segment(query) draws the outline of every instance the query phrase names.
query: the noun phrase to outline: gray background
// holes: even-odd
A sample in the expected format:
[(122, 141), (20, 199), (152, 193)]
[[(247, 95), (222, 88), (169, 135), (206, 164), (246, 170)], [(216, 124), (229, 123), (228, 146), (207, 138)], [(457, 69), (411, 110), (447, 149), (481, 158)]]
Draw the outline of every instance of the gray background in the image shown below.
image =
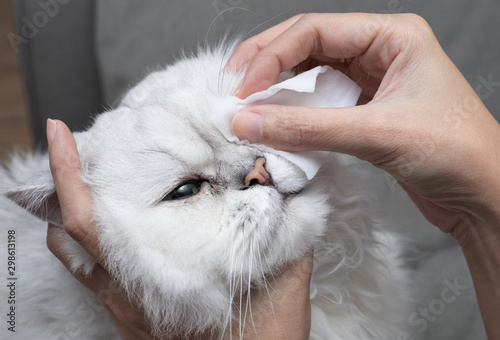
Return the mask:
[[(45, 144), (44, 129), (46, 117), (61, 118), (74, 129), (82, 129), (88, 124), (90, 116), (110, 107), (122, 96), (123, 92), (142, 78), (149, 71), (170, 62), (180, 55), (181, 50), (194, 51), (198, 45), (203, 45), (207, 36), (209, 42), (216, 41), (225, 35), (246, 34), (253, 35), (298, 13), (311, 12), (349, 12), (353, 11), (382, 13), (411, 12), (422, 15), (430, 24), (443, 47), (474, 88), (490, 76), (495, 81), (500, 81), (500, 46), (498, 37), (500, 32), (500, 2), (491, 0), (470, 1), (466, 0), (423, 1), (415, 0), (386, 0), (382, 1), (366, 0), (337, 1), (257, 0), (111, 0), (101, 1), (61, 0), (56, 12), (26, 44), (20, 45), (36, 142)], [(19, 31), (23, 30), (23, 17), (30, 21), (43, 10), (38, 1), (15, 0)], [(489, 110), (499, 119), (500, 104), (499, 87), (493, 87), (484, 101)]]

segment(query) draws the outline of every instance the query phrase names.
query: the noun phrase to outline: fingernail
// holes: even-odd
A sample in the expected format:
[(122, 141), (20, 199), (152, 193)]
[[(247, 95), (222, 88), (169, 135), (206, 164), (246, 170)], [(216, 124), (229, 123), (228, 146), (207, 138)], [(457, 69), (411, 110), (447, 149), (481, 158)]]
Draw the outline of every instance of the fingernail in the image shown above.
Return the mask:
[(56, 122), (53, 120), (49, 118), (47, 120), (47, 126), (46, 131), (48, 144), (50, 145), (53, 141), (55, 137), (57, 126)]
[(237, 136), (241, 140), (247, 140), (251, 143), (257, 143), (261, 142), (262, 138), (262, 115), (254, 112), (248, 111), (242, 111), (234, 117), (231, 125), (233, 130), (233, 134)]

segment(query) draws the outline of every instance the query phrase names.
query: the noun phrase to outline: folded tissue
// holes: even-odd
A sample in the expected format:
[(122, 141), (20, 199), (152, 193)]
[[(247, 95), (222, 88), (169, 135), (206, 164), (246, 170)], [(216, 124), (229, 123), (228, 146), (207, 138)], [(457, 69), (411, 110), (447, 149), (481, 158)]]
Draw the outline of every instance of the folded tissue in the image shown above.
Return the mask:
[(355, 106), (361, 92), (361, 88), (347, 76), (343, 73), (328, 66), (318, 66), (310, 70), (299, 74), (274, 85), (263, 91), (255, 93), (244, 99), (240, 99), (234, 96), (229, 96), (217, 112), (211, 116), (211, 120), (228, 141), (253, 147), (261, 151), (279, 155), (293, 163), (303, 170), (309, 180), (313, 178), (324, 163), (328, 161), (328, 151), (285, 152), (264, 145), (252, 144), (245, 140), (241, 141), (232, 133), (231, 124), (233, 117), (240, 111), (251, 106), (267, 104), (272, 104), (290, 106), (298, 106), (316, 108), (329, 108)]

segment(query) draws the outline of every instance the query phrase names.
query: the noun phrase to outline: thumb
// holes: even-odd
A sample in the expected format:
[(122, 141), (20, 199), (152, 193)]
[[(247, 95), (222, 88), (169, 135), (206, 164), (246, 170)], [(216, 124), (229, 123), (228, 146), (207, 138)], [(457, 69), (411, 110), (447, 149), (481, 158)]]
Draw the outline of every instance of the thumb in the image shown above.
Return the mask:
[(293, 107), (273, 105), (260, 105), (245, 109), (237, 114), (233, 119), (232, 126), (234, 133), (238, 138), (247, 140), (252, 143), (264, 144), (277, 149), (289, 151), (326, 150), (350, 154), (364, 159), (377, 145), (382, 146), (373, 125), (373, 114), (368, 114), (366, 105), (342, 108), (319, 108)]
[(97, 233), (91, 221), (91, 211), (92, 201), (88, 189), (81, 179), (80, 169), (81, 169), (80, 159), (74, 137), (68, 128), (62, 121), (48, 119), (47, 124), (48, 150), (49, 154), (50, 166), (57, 194), (61, 209), (65, 231), (82, 246), (86, 251), (96, 259), (99, 259)]

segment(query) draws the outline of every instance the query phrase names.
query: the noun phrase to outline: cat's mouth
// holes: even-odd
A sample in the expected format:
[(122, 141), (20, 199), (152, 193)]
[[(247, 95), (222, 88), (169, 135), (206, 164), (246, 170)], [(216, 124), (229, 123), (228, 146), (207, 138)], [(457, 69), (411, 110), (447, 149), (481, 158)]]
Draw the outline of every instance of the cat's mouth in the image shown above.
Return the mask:
[[(262, 203), (268, 199), (275, 202), (281, 207), (282, 211), (286, 211), (290, 203), (298, 196), (302, 193), (303, 189), (292, 191), (282, 191), (270, 181), (270, 182), (265, 185), (253, 185), (245, 186), (239, 190), (248, 191), (249, 196), (254, 200), (256, 196), (261, 197), (257, 200)], [(253, 191), (256, 194), (252, 194)]]
[(303, 188), (297, 190), (284, 192), (280, 191), (278, 187), (274, 185), (274, 183), (271, 178), (268, 182), (267, 180), (264, 184), (251, 183), (240, 188), (240, 190), (245, 191), (245, 190), (256, 189), (260, 186), (267, 187), (271, 187), (278, 192), (281, 196), (283, 201), (287, 201), (296, 196), (302, 193), (303, 189)]
[(256, 185), (267, 186), (273, 186), (274, 188), (274, 184), (271, 177), (268, 181), (267, 179), (264, 183), (259, 183), (257, 179), (252, 179), (247, 185), (243, 186), (241, 190), (247, 190), (252, 188), (256, 186)]

